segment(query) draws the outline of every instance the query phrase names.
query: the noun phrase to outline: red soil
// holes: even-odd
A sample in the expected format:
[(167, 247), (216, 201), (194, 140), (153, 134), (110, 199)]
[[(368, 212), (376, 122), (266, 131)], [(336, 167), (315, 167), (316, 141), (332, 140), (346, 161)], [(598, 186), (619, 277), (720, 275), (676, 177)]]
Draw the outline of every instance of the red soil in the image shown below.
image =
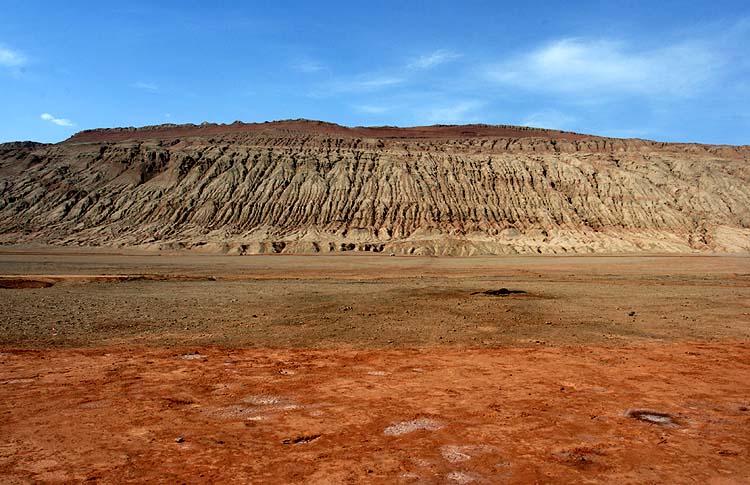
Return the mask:
[(302, 120), (286, 120), (263, 123), (248, 123), (236, 122), (231, 124), (173, 125), (161, 125), (136, 128), (119, 128), (88, 130), (77, 133), (65, 142), (67, 143), (90, 142), (111, 142), (128, 140), (169, 139), (185, 137), (202, 137), (232, 134), (308, 134), (354, 138), (392, 138), (415, 139), (494, 137), (505, 138), (522, 138), (535, 137), (547, 139), (578, 140), (597, 138), (592, 136), (560, 131), (504, 125), (443, 125), (412, 127), (405, 128), (385, 126), (381, 127), (348, 127), (326, 122)]
[[(654, 344), (616, 348), (588, 347), (469, 349), (433, 349), (385, 351), (333, 349), (329, 350), (155, 349), (125, 347), (31, 352), (7, 350), (0, 354), (0, 475), (6, 483), (92, 481), (104, 483), (142, 482), (283, 483), (641, 483), (743, 483), (750, 474), (750, 400), (747, 393), (750, 370), (750, 345), (726, 341), (719, 343)], [(676, 425), (651, 424), (628, 415), (629, 411), (642, 409), (669, 415)]]

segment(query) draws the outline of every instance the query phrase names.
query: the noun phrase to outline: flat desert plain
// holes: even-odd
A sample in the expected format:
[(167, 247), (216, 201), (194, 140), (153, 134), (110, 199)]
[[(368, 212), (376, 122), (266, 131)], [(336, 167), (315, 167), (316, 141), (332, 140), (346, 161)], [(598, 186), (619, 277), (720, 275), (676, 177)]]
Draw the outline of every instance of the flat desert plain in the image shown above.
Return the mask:
[(53, 482), (296, 483), (748, 483), (750, 473), (750, 258), (741, 256), (635, 256), (436, 258), (377, 255), (231, 256), (5, 247), (0, 252), (0, 479), (5, 483)]

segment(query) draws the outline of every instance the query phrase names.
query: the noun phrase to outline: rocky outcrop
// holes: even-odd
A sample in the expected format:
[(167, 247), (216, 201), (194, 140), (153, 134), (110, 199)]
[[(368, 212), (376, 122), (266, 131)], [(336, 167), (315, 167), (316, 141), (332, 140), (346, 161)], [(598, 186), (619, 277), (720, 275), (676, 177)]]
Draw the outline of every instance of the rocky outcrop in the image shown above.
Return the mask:
[(122, 246), (231, 252), (235, 253), (360, 251), (448, 255), (533, 253), (750, 251), (750, 147), (716, 146), (602, 138), (565, 132), (484, 125), (408, 128), (348, 128), (321, 122), (290, 121), (264, 124), (200, 125), (167, 125), (137, 129), (90, 130), (57, 145), (18, 143), (0, 145), (0, 242)]

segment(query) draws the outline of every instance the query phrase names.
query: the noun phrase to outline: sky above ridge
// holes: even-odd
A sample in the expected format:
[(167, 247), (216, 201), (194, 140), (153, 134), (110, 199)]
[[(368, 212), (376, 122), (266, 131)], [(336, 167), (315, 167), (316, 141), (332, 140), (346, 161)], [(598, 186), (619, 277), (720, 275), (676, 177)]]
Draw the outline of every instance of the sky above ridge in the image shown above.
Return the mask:
[(750, 1), (632, 1), (412, 1), (129, 1), (125, 2), (0, 0), (0, 142), (18, 140), (58, 142), (81, 130), (100, 127), (137, 126), (166, 123), (251, 122), (295, 118), (319, 119), (345, 125), (516, 124), (612, 136), (687, 142), (750, 144)]

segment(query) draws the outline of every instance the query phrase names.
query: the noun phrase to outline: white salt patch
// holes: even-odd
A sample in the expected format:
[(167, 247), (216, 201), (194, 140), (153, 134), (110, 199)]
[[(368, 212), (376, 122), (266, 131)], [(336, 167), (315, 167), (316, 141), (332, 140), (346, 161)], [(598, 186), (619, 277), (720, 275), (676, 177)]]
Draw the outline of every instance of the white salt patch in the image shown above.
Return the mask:
[(442, 428), (443, 425), (439, 422), (428, 418), (419, 418), (414, 420), (393, 424), (384, 430), (384, 435), (398, 436), (420, 430), (434, 431)]
[(653, 414), (641, 414), (640, 419), (659, 424), (671, 424), (672, 420), (669, 416), (661, 416)]
[(181, 358), (188, 360), (194, 360), (203, 359), (206, 357), (196, 352), (194, 353), (189, 353), (180, 355)]
[(259, 396), (250, 396), (244, 399), (244, 402), (255, 405), (260, 406), (264, 406), (277, 405), (282, 403), (283, 399), (277, 396), (272, 396), (263, 395)]
[(431, 467), (435, 464), (432, 461), (420, 458), (416, 458), (411, 461), (417, 466), (422, 467)]
[(450, 462), (454, 463), (466, 461), (477, 455), (478, 455), (495, 451), (495, 447), (484, 445), (446, 445), (441, 448), (441, 453), (444, 459)]
[(254, 421), (258, 421), (264, 419), (263, 417), (258, 415), (256, 409), (238, 405), (229, 406), (204, 410), (203, 412), (209, 416), (218, 419), (236, 420), (241, 419)]
[(446, 479), (460, 484), (465, 484), (473, 482), (476, 480), (474, 477), (466, 473), (457, 471), (453, 471), (446, 475)]
[(444, 459), (452, 463), (456, 463), (466, 461), (472, 458), (470, 455), (461, 451), (461, 447), (455, 446), (443, 446), (441, 449), (441, 453)]
[(408, 481), (421, 481), (422, 477), (419, 475), (415, 473), (411, 472), (406, 472), (402, 474), (401, 474), (400, 478), (403, 480)]
[(34, 378), (18, 378), (16, 379), (10, 379), (3, 382), (3, 384), (17, 384), (34, 382)]
[(282, 411), (298, 409), (300, 408), (300, 406), (289, 401), (291, 400), (279, 396), (261, 395), (259, 396), (250, 396), (244, 399), (243, 401), (254, 406), (261, 407), (265, 410), (274, 411)]
[(675, 418), (665, 413), (647, 410), (631, 410), (626, 413), (627, 416), (649, 423), (666, 427), (674, 427), (678, 425)]
[(381, 371), (371, 371), (367, 372), (368, 375), (377, 376), (384, 376), (390, 374), (389, 372)]

